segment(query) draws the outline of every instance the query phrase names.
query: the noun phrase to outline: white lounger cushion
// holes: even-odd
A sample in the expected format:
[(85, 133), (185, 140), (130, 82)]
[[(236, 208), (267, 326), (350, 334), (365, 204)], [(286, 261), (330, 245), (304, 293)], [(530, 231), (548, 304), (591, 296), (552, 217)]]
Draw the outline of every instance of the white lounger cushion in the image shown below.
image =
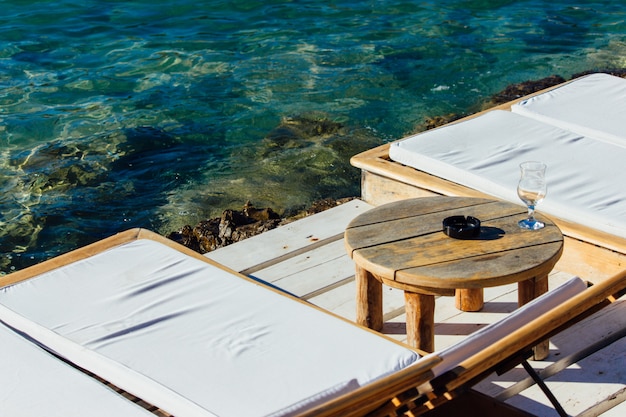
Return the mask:
[(626, 79), (606, 74), (593, 74), (575, 80), (569, 83), (521, 102), (512, 106), (512, 111), (525, 116), (590, 137), (626, 147)]
[(122, 416), (126, 417), (153, 416), (153, 414), (129, 401), (94, 379), (63, 362), (0, 323), (0, 412), (1, 416), (20, 417), (47, 416), (72, 417), (99, 417)]
[(626, 237), (626, 172), (626, 148), (580, 135), (508, 111), (492, 111), (475, 118), (419, 134), (391, 144), (389, 153), (392, 160), (502, 199), (521, 204), (516, 192), (519, 175), (519, 163), (530, 160), (544, 161), (548, 166), (547, 173), (548, 192), (545, 200), (538, 205), (538, 211), (622, 237)]
[(444, 350), (437, 352), (438, 356), (442, 358), (442, 362), (433, 368), (434, 375), (438, 376), (452, 369), (465, 360), (497, 342), (517, 329), (539, 317), (583, 291), (588, 287), (579, 277), (574, 277), (551, 291), (535, 299), (514, 311), (505, 318), (489, 325), (473, 333), (462, 341)]
[(41, 344), (136, 395), (177, 416), (263, 416), (309, 400), (312, 396), (322, 399), (340, 394), (339, 385), (354, 389), (353, 380), (362, 385), (404, 368), (420, 358), (415, 352), (358, 327), (282, 295), (155, 241), (139, 239), (3, 289), (0, 293), (0, 318), (34, 338)]

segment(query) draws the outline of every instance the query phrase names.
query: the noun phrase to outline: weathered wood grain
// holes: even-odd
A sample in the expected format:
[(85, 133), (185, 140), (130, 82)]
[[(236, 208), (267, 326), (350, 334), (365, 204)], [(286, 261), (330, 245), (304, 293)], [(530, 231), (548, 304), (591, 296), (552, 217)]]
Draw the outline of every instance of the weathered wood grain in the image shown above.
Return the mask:
[[(382, 328), (381, 283), (405, 291), (407, 339), (412, 346), (425, 351), (432, 351), (434, 344), (434, 295), (449, 295), (460, 289), (473, 289), (474, 291), (459, 292), (459, 306), (474, 311), (482, 307), (482, 288), (524, 281), (529, 281), (521, 285), (524, 304), (530, 296), (534, 298), (547, 290), (547, 276), (560, 256), (563, 246), (563, 237), (559, 229), (547, 218), (541, 218), (546, 225), (543, 229), (531, 232), (519, 228), (516, 219), (526, 212), (514, 204), (494, 200), (440, 196), (435, 197), (410, 199), (387, 204), (365, 212), (350, 222), (345, 233), (346, 249), (357, 265), (357, 323), (377, 330)], [(480, 236), (470, 239), (453, 239), (442, 232), (442, 220), (452, 215), (474, 216), (482, 220)], [(535, 357), (540, 360), (547, 355), (547, 344), (543, 343), (535, 349)], [(535, 282), (546, 282), (545, 288)]]
[(323, 246), (330, 241), (335, 241), (343, 239), (343, 232), (348, 222), (357, 215), (372, 208), (372, 206), (360, 200), (353, 200), (334, 208), (269, 231), (257, 236), (217, 250), (206, 254), (205, 256), (242, 273), (250, 274), (317, 247)]

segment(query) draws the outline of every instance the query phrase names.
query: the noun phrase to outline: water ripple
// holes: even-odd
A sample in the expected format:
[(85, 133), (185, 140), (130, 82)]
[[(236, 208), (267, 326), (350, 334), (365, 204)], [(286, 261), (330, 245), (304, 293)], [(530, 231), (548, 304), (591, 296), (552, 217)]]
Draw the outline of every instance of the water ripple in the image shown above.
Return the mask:
[[(588, 69), (626, 66), (626, 4), (608, 1), (482, 1), (408, 2), (399, 0), (363, 1), (194, 1), (41, 1), (4, 0), (0, 27), (0, 270), (8, 272), (133, 226), (148, 227), (164, 233), (252, 200), (256, 205), (269, 205), (280, 211), (304, 205), (318, 198), (359, 194), (359, 174), (347, 162), (354, 153), (409, 134), (428, 116), (475, 111), (487, 97), (511, 83), (558, 74), (566, 76)], [(272, 139), (289, 119), (302, 125), (279, 145)], [(331, 133), (313, 134), (315, 123), (342, 125)]]

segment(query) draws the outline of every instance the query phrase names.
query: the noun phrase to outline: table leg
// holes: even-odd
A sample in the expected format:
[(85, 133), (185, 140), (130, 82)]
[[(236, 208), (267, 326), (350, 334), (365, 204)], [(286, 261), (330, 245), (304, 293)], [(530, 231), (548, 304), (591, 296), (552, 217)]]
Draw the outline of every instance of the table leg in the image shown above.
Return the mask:
[(434, 296), (405, 291), (406, 320), (407, 334), (407, 343), (411, 346), (427, 352), (434, 352), (434, 322), (435, 300)]
[[(525, 281), (520, 281), (518, 284), (518, 306), (520, 307), (547, 292), (548, 290), (548, 276), (547, 276), (533, 278)], [(549, 355), (549, 340), (545, 340), (533, 348), (534, 356), (534, 360), (543, 360)]]
[(462, 311), (470, 312), (474, 312), (479, 311), (483, 308), (484, 302), (483, 289), (457, 289), (455, 292), (455, 302), (456, 308)]
[(383, 323), (382, 291), (382, 283), (375, 278), (372, 274), (357, 265), (355, 274), (357, 291), (356, 304), (357, 304), (356, 321), (359, 324), (374, 330), (379, 331), (382, 329)]

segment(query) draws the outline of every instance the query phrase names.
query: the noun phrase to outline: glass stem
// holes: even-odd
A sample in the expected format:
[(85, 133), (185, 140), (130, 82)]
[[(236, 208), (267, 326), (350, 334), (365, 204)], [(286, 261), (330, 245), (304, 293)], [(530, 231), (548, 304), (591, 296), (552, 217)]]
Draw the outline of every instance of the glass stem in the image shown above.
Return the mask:
[(534, 218), (535, 206), (533, 205), (529, 205), (528, 208), (528, 219), (530, 222), (534, 222), (535, 219)]

